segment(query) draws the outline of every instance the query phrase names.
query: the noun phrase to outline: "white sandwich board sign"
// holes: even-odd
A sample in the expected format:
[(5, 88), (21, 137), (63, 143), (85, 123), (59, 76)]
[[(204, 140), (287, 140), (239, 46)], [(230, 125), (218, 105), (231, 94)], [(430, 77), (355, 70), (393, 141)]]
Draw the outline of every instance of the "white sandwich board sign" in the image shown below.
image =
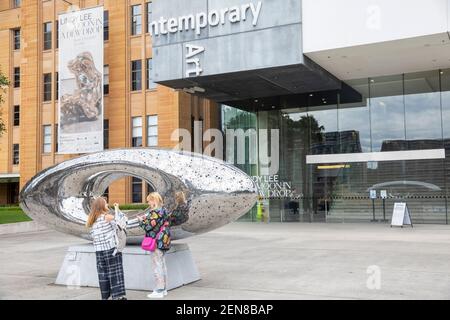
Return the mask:
[(398, 226), (402, 227), (405, 225), (409, 225), (413, 227), (409, 210), (406, 203), (395, 203), (392, 217), (391, 226)]

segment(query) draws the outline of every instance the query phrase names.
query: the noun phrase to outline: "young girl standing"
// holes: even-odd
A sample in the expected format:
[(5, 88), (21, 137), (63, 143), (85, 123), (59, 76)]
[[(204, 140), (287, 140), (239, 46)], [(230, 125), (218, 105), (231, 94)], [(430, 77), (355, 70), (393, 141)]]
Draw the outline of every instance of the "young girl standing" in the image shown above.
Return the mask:
[(161, 195), (156, 192), (147, 195), (147, 202), (149, 206), (149, 212), (143, 216), (138, 217), (141, 226), (144, 230), (147, 236), (156, 239), (156, 251), (150, 252), (153, 268), (153, 272), (155, 277), (156, 287), (152, 293), (147, 296), (150, 298), (163, 298), (167, 293), (167, 270), (165, 258), (165, 252), (169, 250), (171, 243), (169, 225), (169, 213), (163, 206), (163, 201)]
[(90, 214), (89, 214), (86, 225), (88, 228), (92, 228), (91, 235), (96, 253), (96, 257), (98, 276), (102, 299), (106, 300), (110, 297), (114, 300), (126, 300), (126, 296), (122, 256), (120, 252), (113, 255), (116, 248), (115, 233), (115, 217), (109, 213), (109, 208), (105, 198), (98, 198), (93, 201)]

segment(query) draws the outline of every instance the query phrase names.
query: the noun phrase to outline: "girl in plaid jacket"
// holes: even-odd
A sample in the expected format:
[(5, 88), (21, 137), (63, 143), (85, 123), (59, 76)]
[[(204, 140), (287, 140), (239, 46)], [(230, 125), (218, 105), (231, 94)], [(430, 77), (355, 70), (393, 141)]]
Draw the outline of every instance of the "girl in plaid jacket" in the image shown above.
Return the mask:
[(91, 228), (91, 235), (96, 253), (96, 260), (101, 296), (104, 301), (111, 297), (114, 300), (126, 300), (126, 293), (125, 289), (123, 265), (121, 252), (114, 254), (117, 246), (115, 236), (115, 219), (114, 215), (109, 214), (109, 208), (105, 199), (101, 197), (94, 200), (91, 206), (91, 211), (87, 220), (86, 227)]

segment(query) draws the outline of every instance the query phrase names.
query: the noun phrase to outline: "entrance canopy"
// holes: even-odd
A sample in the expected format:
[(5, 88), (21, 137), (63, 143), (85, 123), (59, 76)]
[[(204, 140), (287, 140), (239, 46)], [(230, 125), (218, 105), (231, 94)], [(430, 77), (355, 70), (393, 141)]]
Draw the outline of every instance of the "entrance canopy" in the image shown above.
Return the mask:
[(342, 85), (340, 81), (303, 54), (302, 23), (302, 12), (301, 1), (269, 0), (254, 1), (244, 0), (230, 0), (225, 2), (216, 0), (167, 0), (153, 2), (151, 29), (153, 54), (152, 78), (154, 82), (176, 89), (180, 89), (223, 103), (257, 98), (308, 93), (331, 90), (340, 90)]

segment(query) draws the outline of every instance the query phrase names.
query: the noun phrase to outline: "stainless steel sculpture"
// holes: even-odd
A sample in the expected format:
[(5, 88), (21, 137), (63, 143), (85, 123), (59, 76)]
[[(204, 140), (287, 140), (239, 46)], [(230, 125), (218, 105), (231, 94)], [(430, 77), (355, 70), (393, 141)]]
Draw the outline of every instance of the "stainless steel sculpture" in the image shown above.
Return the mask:
[[(93, 197), (101, 196), (112, 182), (126, 176), (135, 176), (147, 182), (164, 197), (166, 206), (171, 210), (174, 206), (174, 196), (176, 191), (184, 191), (189, 199), (189, 218), (182, 225), (172, 227), (173, 240), (211, 231), (235, 220), (250, 210), (257, 200), (257, 187), (251, 178), (240, 170), (220, 160), (202, 155), (165, 150), (145, 149), (120, 149), (87, 155), (58, 164), (41, 172), (26, 184), (20, 194), (22, 209), (36, 221), (62, 232), (88, 238), (88, 231), (84, 225), (90, 208), (90, 204)], [(137, 213), (129, 215), (129, 228), (131, 236), (139, 236), (143, 234), (138, 225), (136, 217)]]

